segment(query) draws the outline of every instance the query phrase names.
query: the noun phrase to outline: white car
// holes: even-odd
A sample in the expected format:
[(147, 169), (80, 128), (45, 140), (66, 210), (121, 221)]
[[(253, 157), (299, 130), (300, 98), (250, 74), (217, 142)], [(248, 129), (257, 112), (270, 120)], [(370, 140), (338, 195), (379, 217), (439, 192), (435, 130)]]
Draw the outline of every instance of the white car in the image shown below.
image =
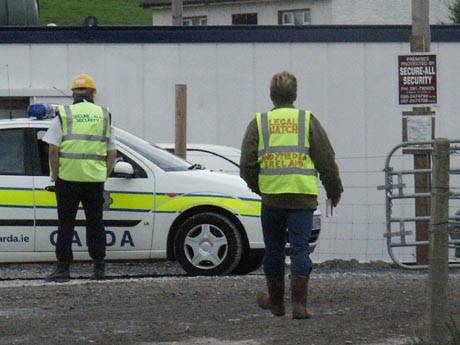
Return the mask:
[[(107, 242), (107, 259), (164, 259), (177, 260), (188, 273), (196, 275), (214, 275), (234, 273), (247, 273), (259, 267), (264, 250), (260, 221), (260, 198), (249, 190), (241, 178), (237, 176), (198, 169), (193, 165), (123, 130), (115, 129), (118, 145), (118, 159), (112, 175), (106, 183), (104, 220)], [(58, 221), (54, 189), (49, 177), (48, 146), (41, 139), (50, 124), (50, 120), (29, 119), (0, 120), (0, 262), (25, 262), (54, 261)], [(84, 212), (80, 209), (77, 215), (76, 229), (73, 240), (74, 256), (76, 260), (90, 260), (86, 245)], [(316, 242), (319, 232), (319, 228), (312, 234), (312, 242)]]
[[(240, 149), (231, 146), (207, 144), (201, 144), (191, 143), (193, 144), (187, 144), (186, 160), (193, 164), (198, 165), (197, 168), (208, 169), (212, 171), (229, 173), (230, 174), (239, 175), (239, 165), (241, 153)], [(313, 228), (310, 240), (310, 251), (313, 252), (316, 248), (321, 228), (321, 213), (319, 209), (314, 211)], [(158, 143), (157, 146), (163, 148), (169, 152), (174, 153), (175, 146), (171, 143)]]

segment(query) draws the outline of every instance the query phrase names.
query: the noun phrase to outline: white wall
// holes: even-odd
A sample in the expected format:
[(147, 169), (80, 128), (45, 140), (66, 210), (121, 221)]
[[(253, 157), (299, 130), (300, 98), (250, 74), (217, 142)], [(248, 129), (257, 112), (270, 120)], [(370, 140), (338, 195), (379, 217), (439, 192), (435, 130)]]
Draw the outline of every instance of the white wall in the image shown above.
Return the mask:
[[(409, 24), (412, 22), (411, 13), (411, 0), (332, 0), (332, 22), (329, 24), (338, 25), (354, 24), (369, 25)], [(430, 23), (434, 24), (451, 23), (449, 16), (447, 4), (448, 0), (430, 0)]]
[[(316, 114), (329, 134), (334, 147), (342, 174), (345, 190), (337, 218), (327, 220), (314, 259), (321, 260), (336, 257), (369, 260), (387, 258), (384, 242), (384, 193), (375, 189), (384, 182), (382, 170), (386, 153), (401, 141), (401, 112), (410, 108), (398, 106), (397, 55), (410, 53), (408, 43), (317, 43), (271, 44), (254, 43), (250, 44), (111, 44), (85, 45), (62, 44), (0, 45), (0, 96), (9, 95), (5, 65), (9, 66), (11, 94), (19, 95), (52, 96), (54, 101), (59, 95), (52, 86), (68, 92), (72, 78), (78, 73), (85, 72), (93, 75), (98, 87), (97, 102), (110, 107), (116, 125), (154, 142), (174, 142), (174, 84), (182, 83), (188, 84), (188, 142), (221, 144), (239, 147), (246, 127), (256, 111), (270, 109), (269, 82), (274, 73), (286, 69), (298, 76), (299, 86), (298, 106), (310, 109)], [(460, 125), (458, 87), (460, 76), (460, 43), (432, 43), (432, 51), (438, 54), (439, 105), (433, 108), (437, 111), (437, 135), (458, 139)]]
[[(282, 10), (310, 8), (312, 25), (370, 25), (411, 24), (411, 0), (307, 0), (273, 1), (256, 0), (252, 3), (234, 4), (213, 4), (189, 7), (184, 7), (184, 16), (208, 16), (208, 25), (231, 25), (232, 14), (241, 13), (258, 13), (258, 25), (278, 25), (278, 11)], [(430, 0), (430, 24), (452, 23), (449, 17), (447, 5), (448, 0)], [(153, 25), (158, 26), (171, 25), (171, 8), (153, 9)]]

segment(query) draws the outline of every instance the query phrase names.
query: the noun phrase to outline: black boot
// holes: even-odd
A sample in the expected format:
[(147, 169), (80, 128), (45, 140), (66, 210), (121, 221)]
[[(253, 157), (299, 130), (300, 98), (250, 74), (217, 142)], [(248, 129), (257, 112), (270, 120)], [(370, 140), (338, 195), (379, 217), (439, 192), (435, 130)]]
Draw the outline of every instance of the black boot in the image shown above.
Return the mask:
[(45, 280), (48, 282), (66, 282), (70, 280), (70, 276), (69, 263), (58, 262), (57, 267), (54, 272), (46, 277)]
[(101, 280), (105, 279), (105, 261), (101, 260), (103, 261), (94, 261), (93, 268), (93, 274), (92, 279), (95, 280)]

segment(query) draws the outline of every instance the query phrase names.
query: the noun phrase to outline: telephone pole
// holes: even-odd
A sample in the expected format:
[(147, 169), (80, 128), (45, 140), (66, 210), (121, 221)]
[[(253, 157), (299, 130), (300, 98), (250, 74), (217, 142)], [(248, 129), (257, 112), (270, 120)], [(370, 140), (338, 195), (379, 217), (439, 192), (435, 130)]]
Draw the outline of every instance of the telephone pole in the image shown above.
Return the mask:
[[(431, 44), (431, 37), (429, 21), (429, 0), (412, 0), (412, 24), (411, 47), (411, 52), (415, 53), (422, 52), (429, 52)], [(429, 173), (419, 173), (414, 176), (415, 182), (415, 193), (423, 193), (430, 192), (431, 186), (431, 178)], [(431, 203), (430, 198), (424, 197), (418, 197), (415, 201), (415, 216), (429, 216), (431, 211)], [(427, 169), (431, 168), (431, 158), (430, 153), (421, 152), (419, 153), (414, 153), (414, 169)], [(429, 221), (416, 221), (416, 241), (429, 241)], [(428, 245), (416, 246), (416, 258), (417, 264), (422, 265), (428, 264), (429, 249)], [(430, 108), (428, 107), (413, 107), (413, 114), (430, 114)]]
[(183, 24), (183, 0), (172, 0), (172, 25), (175, 26), (182, 26)]

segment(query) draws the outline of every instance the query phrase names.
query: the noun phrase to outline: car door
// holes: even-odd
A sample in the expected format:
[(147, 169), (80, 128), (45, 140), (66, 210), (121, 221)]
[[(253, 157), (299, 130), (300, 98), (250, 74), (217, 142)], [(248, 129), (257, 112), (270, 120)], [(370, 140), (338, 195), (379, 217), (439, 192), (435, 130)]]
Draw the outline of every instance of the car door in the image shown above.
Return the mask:
[[(153, 229), (154, 183), (154, 174), (149, 171), (140, 158), (127, 152), (124, 148), (119, 148), (116, 160), (131, 163), (135, 172), (133, 176), (128, 178), (112, 174), (105, 185), (104, 222), (106, 234), (107, 258), (112, 259), (148, 258), (151, 247)], [(34, 149), (34, 192), (37, 209), (36, 233), (37, 251), (54, 252), (57, 238), (57, 231), (58, 225), (55, 194), (51, 191), (54, 184), (49, 179), (48, 150), (48, 144), (41, 140), (47, 128), (35, 128), (33, 142)], [(88, 259), (86, 241), (85, 221), (84, 212), (80, 204), (73, 240), (73, 251), (76, 259)]]
[(35, 240), (34, 233), (34, 210), (32, 184), (33, 184), (29, 162), (30, 162), (30, 152), (25, 141), (27, 128), (25, 124), (21, 127), (8, 127), (0, 128), (0, 261), (14, 261), (27, 260), (25, 256), (20, 253), (29, 252), (33, 252)]

